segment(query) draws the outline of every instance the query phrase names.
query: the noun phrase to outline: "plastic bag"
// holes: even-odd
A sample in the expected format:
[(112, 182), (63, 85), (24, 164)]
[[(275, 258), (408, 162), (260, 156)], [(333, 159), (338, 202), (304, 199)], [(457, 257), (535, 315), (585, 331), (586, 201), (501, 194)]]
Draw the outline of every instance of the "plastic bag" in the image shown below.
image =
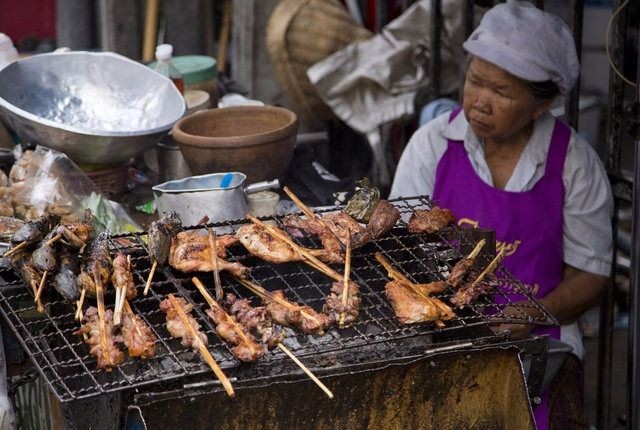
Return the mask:
[(113, 233), (118, 233), (142, 230), (123, 208), (101, 195), (97, 187), (74, 162), (63, 153), (38, 146), (34, 151), (30, 150), (16, 156), (16, 162), (12, 168), (9, 176), (14, 216), (26, 220), (32, 220), (46, 213), (54, 213), (62, 216), (62, 222), (68, 222), (82, 218), (87, 207), (94, 212), (94, 226), (97, 232), (108, 230)]

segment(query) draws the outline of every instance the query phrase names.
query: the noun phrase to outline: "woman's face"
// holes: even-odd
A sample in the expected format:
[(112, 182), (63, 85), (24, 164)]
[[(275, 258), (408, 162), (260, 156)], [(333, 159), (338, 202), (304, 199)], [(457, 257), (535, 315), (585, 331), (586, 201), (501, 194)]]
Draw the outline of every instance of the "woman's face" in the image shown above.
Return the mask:
[(498, 141), (512, 138), (524, 130), (550, 106), (551, 100), (540, 103), (529, 90), (525, 82), (502, 69), (475, 56), (471, 61), (466, 74), (463, 97), (463, 106), (465, 115), (474, 132), (482, 139), (492, 139)]

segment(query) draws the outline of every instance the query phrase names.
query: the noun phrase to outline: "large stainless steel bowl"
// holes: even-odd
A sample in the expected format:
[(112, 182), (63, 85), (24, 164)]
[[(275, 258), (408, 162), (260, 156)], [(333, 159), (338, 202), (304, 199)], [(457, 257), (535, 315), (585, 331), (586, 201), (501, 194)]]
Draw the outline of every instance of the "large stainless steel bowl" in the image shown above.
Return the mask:
[(183, 97), (169, 79), (143, 65), (119, 55), (111, 53), (68, 52), (37, 55), (16, 61), (0, 71), (0, 117), (24, 142), (36, 143), (65, 153), (76, 162), (102, 165), (123, 163), (156, 143), (185, 112), (186, 106)]

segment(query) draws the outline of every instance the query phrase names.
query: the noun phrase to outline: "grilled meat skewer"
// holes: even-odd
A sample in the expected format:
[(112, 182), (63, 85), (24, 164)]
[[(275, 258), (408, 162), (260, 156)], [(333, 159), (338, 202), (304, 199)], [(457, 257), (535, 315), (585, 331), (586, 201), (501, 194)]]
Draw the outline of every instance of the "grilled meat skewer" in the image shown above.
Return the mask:
[(155, 345), (156, 337), (148, 326), (139, 316), (135, 315), (127, 301), (125, 299), (124, 306), (125, 311), (122, 317), (121, 328), (121, 334), (122, 340), (128, 350), (130, 357), (139, 357), (144, 360), (155, 356)]
[(435, 206), (428, 210), (415, 210), (411, 216), (408, 223), (408, 228), (411, 233), (435, 233), (441, 230), (455, 222), (455, 217), (452, 211), (446, 208), (442, 208)]
[(394, 280), (389, 282), (385, 286), (386, 294), (391, 304), (400, 323), (405, 324), (431, 322), (435, 322), (436, 326), (443, 327), (444, 325), (443, 321), (452, 319), (455, 315), (450, 307), (445, 304), (437, 298), (429, 297), (426, 291), (422, 294), (420, 292), (420, 284), (413, 284), (418, 289), (408, 287), (407, 284), (401, 281)]
[(191, 314), (193, 306), (181, 297), (176, 297), (175, 299), (181, 307), (186, 315), (187, 319), (189, 323), (196, 333), (198, 337), (193, 337), (190, 330), (184, 326), (183, 322), (179, 315), (178, 310), (174, 309), (173, 305), (169, 299), (163, 300), (160, 304), (160, 309), (166, 313), (166, 328), (173, 338), (181, 338), (181, 343), (184, 347), (189, 348), (196, 352), (203, 346), (206, 347), (208, 343), (207, 335), (200, 330), (201, 326)]
[(59, 259), (59, 268), (52, 282), (54, 289), (68, 302), (72, 302), (78, 299), (80, 294), (77, 284), (77, 279), (80, 269), (79, 256), (67, 247), (62, 247), (58, 255)]
[(270, 351), (274, 348), (285, 338), (285, 333), (277, 328), (267, 311), (265, 306), (252, 307), (249, 299), (238, 299), (233, 293), (227, 293), (224, 304), (237, 322), (250, 330), (253, 330), (267, 346)]
[(93, 265), (97, 264), (100, 277), (102, 284), (106, 286), (110, 279), (112, 270), (112, 264), (107, 241), (108, 237), (107, 233), (102, 233), (85, 247), (81, 257), (82, 261), (81, 271), (77, 278), (78, 286), (80, 290), (84, 288), (87, 295), (95, 296), (96, 290), (93, 274)]
[(174, 211), (168, 211), (159, 219), (151, 223), (148, 233), (148, 246), (149, 254), (154, 261), (161, 265), (166, 263), (169, 256), (172, 241), (182, 230), (182, 222), (178, 214)]
[(137, 296), (137, 292), (131, 271), (129, 267), (129, 263), (127, 258), (124, 253), (118, 252), (112, 263), (112, 267), (111, 282), (115, 289), (124, 288), (126, 292), (125, 296), (127, 300), (132, 300)]
[[(294, 302), (287, 301), (282, 290), (276, 290), (270, 293), (271, 299), (267, 299), (266, 309), (273, 321), (280, 325), (287, 327), (295, 327), (307, 334), (317, 334), (322, 335), (325, 329), (331, 325), (332, 321), (328, 316), (317, 312), (312, 308), (308, 306), (302, 306)], [(280, 302), (287, 302), (291, 306), (285, 306)]]
[(62, 241), (66, 246), (77, 249), (82, 249), (88, 242), (94, 230), (93, 225), (93, 215), (91, 209), (86, 209), (84, 219), (79, 221), (58, 225), (53, 231), (55, 236), (47, 243), (50, 244), (61, 238)]
[(349, 281), (349, 286), (346, 306), (343, 302), (344, 282), (333, 282), (330, 292), (323, 307), (323, 313), (329, 316), (333, 322), (338, 323), (342, 314), (344, 314), (343, 325), (349, 325), (354, 323), (358, 319), (361, 301), (359, 289), (359, 285), (353, 281)]
[(13, 247), (6, 252), (3, 256), (8, 257), (21, 249), (32, 247), (41, 241), (60, 221), (60, 216), (53, 214), (48, 214), (28, 222), (21, 226), (11, 237), (10, 241)]
[(370, 232), (373, 239), (380, 238), (392, 229), (400, 218), (400, 211), (386, 200), (381, 199), (375, 208), (371, 216), (366, 229)]
[(105, 322), (107, 341), (107, 353), (104, 354), (101, 337), (99, 323), (98, 309), (92, 306), (87, 309), (82, 319), (82, 324), (81, 328), (72, 334), (79, 335), (85, 334), (88, 335), (85, 341), (90, 347), (90, 354), (96, 357), (97, 361), (97, 368), (104, 369), (109, 372), (124, 361), (124, 354), (118, 347), (117, 343), (121, 341), (120, 337), (114, 334), (113, 315), (112, 311), (108, 308), (105, 312)]

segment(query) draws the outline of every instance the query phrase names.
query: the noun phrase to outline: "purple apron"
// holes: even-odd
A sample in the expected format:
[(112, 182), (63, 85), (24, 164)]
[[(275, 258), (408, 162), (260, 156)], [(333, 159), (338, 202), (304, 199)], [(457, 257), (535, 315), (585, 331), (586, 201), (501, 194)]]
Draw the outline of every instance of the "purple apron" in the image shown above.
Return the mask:
[[(461, 225), (467, 224), (495, 230), (498, 246), (507, 246), (506, 256), (503, 263), (514, 276), (526, 285), (535, 286), (532, 291), (537, 298), (544, 297), (559, 284), (563, 277), (563, 222), (564, 186), (562, 176), (564, 164), (571, 133), (570, 128), (557, 119), (552, 136), (544, 175), (531, 190), (523, 192), (513, 192), (501, 190), (486, 184), (478, 177), (469, 160), (462, 141), (449, 140), (447, 148), (437, 167), (433, 198), (439, 204), (452, 210)], [(538, 429), (548, 429), (548, 390), (542, 394), (542, 403), (533, 409)], [(534, 330), (535, 334), (546, 334), (555, 339), (560, 339), (560, 327), (541, 327)], [(458, 108), (451, 113), (450, 123), (462, 109)], [(522, 299), (513, 294), (509, 299), (516, 301)]]

